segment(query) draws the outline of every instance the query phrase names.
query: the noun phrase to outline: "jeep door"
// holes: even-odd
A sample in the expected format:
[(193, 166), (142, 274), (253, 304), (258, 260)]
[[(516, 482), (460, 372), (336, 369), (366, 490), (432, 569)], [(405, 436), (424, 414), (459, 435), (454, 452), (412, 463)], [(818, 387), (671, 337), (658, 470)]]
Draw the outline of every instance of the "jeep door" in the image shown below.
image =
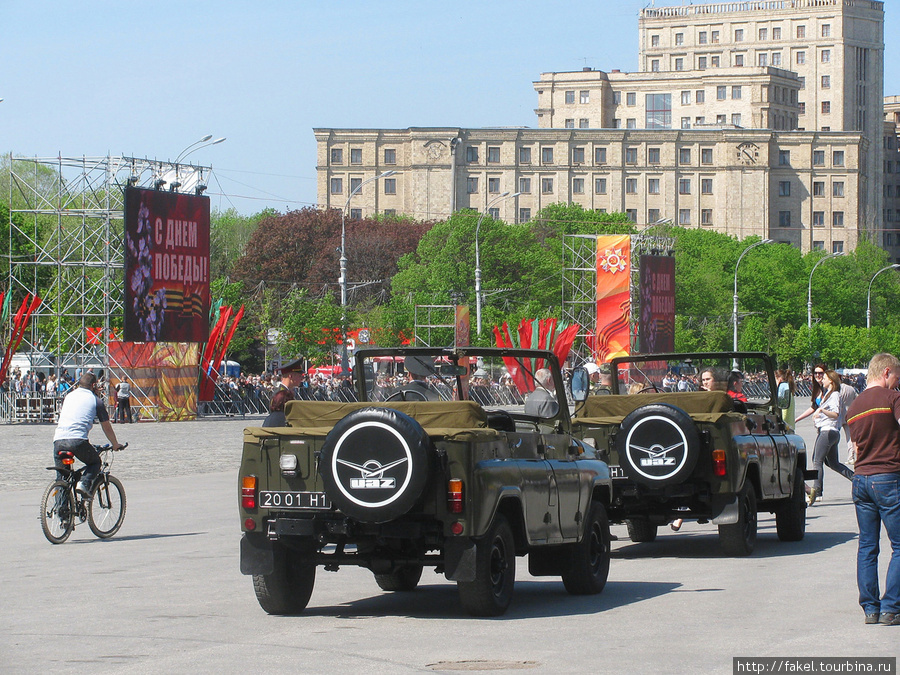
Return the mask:
[(580, 509), (581, 480), (579, 467), (571, 452), (572, 439), (568, 434), (542, 434), (544, 455), (552, 471), (552, 482), (550, 489), (549, 513), (553, 519), (550, 529), (550, 541), (577, 540), (580, 523), (575, 519)]
[[(552, 528), (556, 526), (554, 474), (549, 462), (545, 458), (541, 435), (536, 432), (518, 432), (506, 432), (511, 456), (522, 477), (520, 481), (525, 525), (528, 538), (531, 543), (546, 543), (549, 539), (559, 539), (558, 528), (555, 537), (551, 534)], [(550, 509), (550, 504), (554, 504), (552, 516)]]

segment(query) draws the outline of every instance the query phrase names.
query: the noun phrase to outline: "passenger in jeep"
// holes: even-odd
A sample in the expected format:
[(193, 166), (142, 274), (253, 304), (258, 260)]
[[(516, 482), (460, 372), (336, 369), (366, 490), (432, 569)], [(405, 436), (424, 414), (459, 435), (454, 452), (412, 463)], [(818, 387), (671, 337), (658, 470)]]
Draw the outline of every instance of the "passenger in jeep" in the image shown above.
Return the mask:
[(559, 406), (556, 399), (555, 388), (550, 370), (542, 368), (535, 371), (534, 375), (538, 386), (527, 397), (525, 403), (525, 414), (543, 418), (551, 418), (556, 416), (559, 411)]

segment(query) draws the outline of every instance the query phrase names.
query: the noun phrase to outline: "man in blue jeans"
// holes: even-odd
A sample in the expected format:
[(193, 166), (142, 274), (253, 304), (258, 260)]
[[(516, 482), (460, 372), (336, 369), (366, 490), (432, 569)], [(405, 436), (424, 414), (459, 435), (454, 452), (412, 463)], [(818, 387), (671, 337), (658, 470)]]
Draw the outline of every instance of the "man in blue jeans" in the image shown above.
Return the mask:
[[(892, 354), (882, 353), (874, 356), (869, 365), (866, 389), (854, 400), (846, 414), (851, 439), (858, 449), (853, 479), (853, 495), (859, 528), (857, 575), (860, 603), (865, 613), (865, 624), (900, 625), (900, 392), (895, 390), (900, 380), (900, 361)], [(892, 556), (887, 571), (884, 594), (879, 598), (878, 557), (882, 522), (891, 542)]]

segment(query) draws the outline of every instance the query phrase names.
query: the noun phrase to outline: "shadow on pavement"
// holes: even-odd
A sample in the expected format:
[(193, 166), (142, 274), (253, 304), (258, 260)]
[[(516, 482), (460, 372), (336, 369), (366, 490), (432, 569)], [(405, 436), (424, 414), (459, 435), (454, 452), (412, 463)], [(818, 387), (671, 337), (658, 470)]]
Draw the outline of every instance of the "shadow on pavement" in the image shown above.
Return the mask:
[(207, 532), (190, 532), (186, 533), (160, 534), (131, 535), (129, 536), (119, 536), (115, 535), (108, 539), (101, 539), (97, 538), (91, 539), (87, 539), (71, 540), (70, 543), (83, 544), (97, 542), (133, 541), (138, 540), (147, 540), (178, 537), (198, 536), (210, 534)]

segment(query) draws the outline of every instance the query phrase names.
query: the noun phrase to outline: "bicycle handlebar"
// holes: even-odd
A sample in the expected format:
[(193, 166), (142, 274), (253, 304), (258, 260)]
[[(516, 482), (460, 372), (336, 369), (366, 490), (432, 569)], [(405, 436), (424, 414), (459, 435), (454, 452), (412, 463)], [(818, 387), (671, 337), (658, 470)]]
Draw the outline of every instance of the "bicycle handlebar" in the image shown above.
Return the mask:
[[(102, 446), (95, 446), (95, 449), (99, 452), (103, 452), (112, 450), (112, 444), (107, 444)], [(119, 450), (123, 450), (128, 447), (128, 443), (123, 443), (125, 444), (120, 444)]]

